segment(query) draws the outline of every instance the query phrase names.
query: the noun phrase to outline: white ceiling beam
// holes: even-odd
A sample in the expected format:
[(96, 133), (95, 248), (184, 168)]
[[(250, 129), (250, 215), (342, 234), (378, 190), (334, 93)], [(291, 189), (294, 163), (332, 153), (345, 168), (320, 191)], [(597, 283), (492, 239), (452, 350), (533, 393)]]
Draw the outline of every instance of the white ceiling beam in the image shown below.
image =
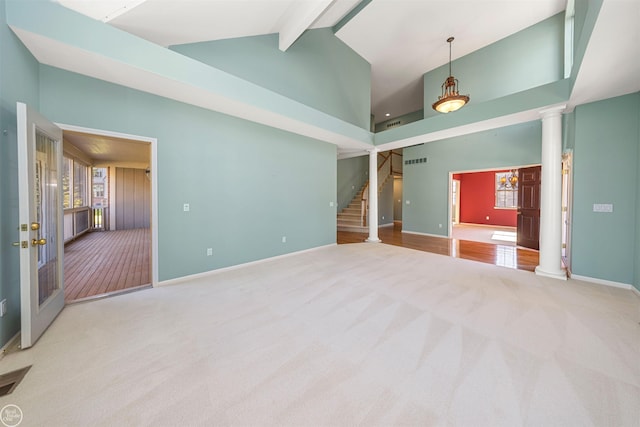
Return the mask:
[(280, 21), (279, 29), (279, 49), (284, 52), (301, 36), (306, 29), (307, 29), (330, 7), (334, 0), (316, 0), (316, 1), (292, 2), (291, 6)]

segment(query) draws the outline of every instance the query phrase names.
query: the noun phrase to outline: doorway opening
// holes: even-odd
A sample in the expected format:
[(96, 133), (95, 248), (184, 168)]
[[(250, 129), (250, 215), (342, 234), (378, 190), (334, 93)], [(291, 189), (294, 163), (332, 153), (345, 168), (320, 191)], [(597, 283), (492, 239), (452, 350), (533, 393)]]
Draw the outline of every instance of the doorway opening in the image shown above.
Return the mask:
[(519, 191), (523, 183), (519, 176), (521, 171), (526, 171), (532, 166), (515, 166), (508, 168), (499, 168), (453, 172), (449, 173), (449, 237), (453, 239), (486, 243), (500, 246), (511, 250), (519, 246), (531, 248), (529, 244), (523, 245), (518, 239), (522, 236), (535, 234), (536, 243), (538, 236), (538, 228), (533, 234), (528, 231), (522, 234), (521, 217), (522, 209), (518, 209), (522, 204), (521, 196), (526, 193), (532, 197), (537, 196), (539, 201), (539, 192), (530, 195), (528, 187), (525, 192)]
[(66, 303), (79, 302), (150, 287), (157, 283), (157, 178), (155, 173), (156, 157), (156, 139), (71, 126), (59, 125), (63, 130), (64, 151), (63, 166), (64, 230), (64, 275)]

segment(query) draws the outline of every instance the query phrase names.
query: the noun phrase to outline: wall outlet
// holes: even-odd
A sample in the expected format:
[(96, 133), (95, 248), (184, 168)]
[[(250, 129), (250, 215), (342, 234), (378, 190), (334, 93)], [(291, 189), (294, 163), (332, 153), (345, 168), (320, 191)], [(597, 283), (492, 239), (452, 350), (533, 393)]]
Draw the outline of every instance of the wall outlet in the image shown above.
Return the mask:
[(213, 254), (213, 249), (211, 248), (207, 248), (206, 254), (208, 255), (206, 256), (212, 256)]
[(441, 228), (444, 226), (441, 224), (438, 225), (440, 229)]
[(332, 200), (330, 203), (329, 201), (329, 206), (332, 207), (334, 206), (334, 202)]
[(385, 216), (382, 216), (382, 220), (386, 219), (385, 218)]
[(287, 238), (285, 237), (287, 236), (282, 236), (282, 243), (286, 243)]
[(6, 299), (2, 299), (4, 300), (0, 301), (0, 317), (1, 317), (5, 316), (7, 309), (7, 301)]
[(186, 212), (190, 211), (190, 205), (188, 203), (184, 203), (186, 204), (183, 204), (183, 211)]
[(406, 204), (409, 205), (410, 205), (410, 200), (406, 200)]
[(488, 216), (486, 216), (486, 220), (489, 220), (491, 218)]

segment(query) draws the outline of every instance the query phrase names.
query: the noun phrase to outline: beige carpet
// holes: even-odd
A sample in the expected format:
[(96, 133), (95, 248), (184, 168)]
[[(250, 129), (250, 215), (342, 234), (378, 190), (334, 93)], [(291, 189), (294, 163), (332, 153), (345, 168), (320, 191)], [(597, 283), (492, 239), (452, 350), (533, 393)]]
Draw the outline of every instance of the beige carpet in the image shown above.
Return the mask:
[(454, 224), (452, 228), (452, 239), (475, 241), (497, 245), (508, 246), (516, 246), (516, 227), (495, 227), (471, 224)]
[(556, 281), (525, 272), (381, 244), (363, 243), (330, 247), (233, 270), (184, 284), (152, 289), (67, 307), (33, 349), (9, 354), (0, 363), (2, 373), (33, 363), (33, 367), (14, 394), (0, 399), (0, 405), (17, 404), (25, 414), (22, 426), (174, 426), (253, 425), (276, 426), (406, 425), (425, 426), (639, 426), (640, 420), (640, 299), (630, 291), (573, 281)]

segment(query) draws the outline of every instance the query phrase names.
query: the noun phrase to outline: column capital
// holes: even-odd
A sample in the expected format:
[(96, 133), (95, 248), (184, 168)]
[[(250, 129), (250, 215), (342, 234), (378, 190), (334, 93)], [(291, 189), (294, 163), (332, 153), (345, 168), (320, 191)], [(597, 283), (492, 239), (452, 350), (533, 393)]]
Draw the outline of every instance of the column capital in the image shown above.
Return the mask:
[(547, 108), (544, 109), (539, 111), (540, 116), (544, 119), (546, 118), (560, 115), (567, 108), (566, 104), (561, 104), (563, 105), (558, 105)]
[(365, 150), (371, 154), (378, 153), (380, 150), (376, 147), (375, 147)]

